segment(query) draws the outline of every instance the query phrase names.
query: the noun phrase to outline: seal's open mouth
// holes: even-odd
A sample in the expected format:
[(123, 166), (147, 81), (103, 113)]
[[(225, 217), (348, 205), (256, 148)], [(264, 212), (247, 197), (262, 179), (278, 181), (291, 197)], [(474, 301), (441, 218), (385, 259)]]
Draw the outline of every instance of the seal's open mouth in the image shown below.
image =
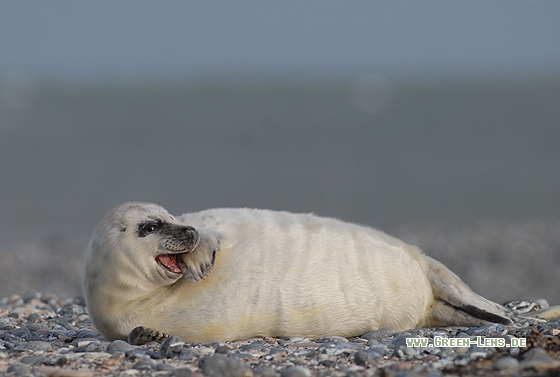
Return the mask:
[(179, 254), (162, 254), (156, 257), (156, 260), (167, 269), (170, 271), (174, 273), (182, 273), (179, 263), (181, 253), (177, 253)]

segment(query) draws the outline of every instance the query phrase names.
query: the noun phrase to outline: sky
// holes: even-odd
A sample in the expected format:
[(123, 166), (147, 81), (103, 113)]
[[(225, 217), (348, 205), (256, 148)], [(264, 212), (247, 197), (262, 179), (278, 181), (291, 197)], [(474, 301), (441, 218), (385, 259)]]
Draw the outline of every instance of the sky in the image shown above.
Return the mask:
[(0, 77), (16, 72), (43, 77), (71, 80), (107, 78), (197, 78), (215, 75), (235, 75), (248, 77), (321, 76), (351, 75), (372, 72), (395, 76), (416, 77), (440, 75), (462, 76), (477, 75), (560, 75), (560, 1), (394, 1), (136, 1), (48, 1), (2, 0), (0, 4)]

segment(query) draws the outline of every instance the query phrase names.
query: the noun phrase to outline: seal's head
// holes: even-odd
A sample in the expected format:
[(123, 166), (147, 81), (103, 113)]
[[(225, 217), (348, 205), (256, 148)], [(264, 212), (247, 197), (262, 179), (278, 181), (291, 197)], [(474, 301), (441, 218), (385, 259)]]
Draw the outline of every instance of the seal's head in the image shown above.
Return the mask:
[(189, 276), (189, 270), (185, 263), (186, 256), (195, 250), (200, 240), (198, 230), (176, 220), (161, 206), (149, 203), (129, 202), (118, 206), (109, 211), (96, 228), (87, 252), (84, 288), (90, 314), (99, 330), (109, 339), (123, 338), (129, 332), (128, 325), (129, 320), (122, 320), (127, 303), (153, 296), (157, 291), (169, 289), (184, 275)]
[[(194, 251), (199, 241), (199, 235), (196, 229), (177, 221), (161, 206), (149, 203), (128, 202), (118, 206), (112, 209), (99, 224), (92, 239), (88, 253), (87, 273), (95, 273), (101, 266), (91, 263), (93, 258), (103, 261), (103, 270), (113, 265), (118, 265), (126, 274), (128, 281), (133, 275), (142, 280), (157, 284), (171, 283), (186, 273), (187, 268), (180, 255)], [(131, 269), (136, 269), (135, 273), (131, 274)]]

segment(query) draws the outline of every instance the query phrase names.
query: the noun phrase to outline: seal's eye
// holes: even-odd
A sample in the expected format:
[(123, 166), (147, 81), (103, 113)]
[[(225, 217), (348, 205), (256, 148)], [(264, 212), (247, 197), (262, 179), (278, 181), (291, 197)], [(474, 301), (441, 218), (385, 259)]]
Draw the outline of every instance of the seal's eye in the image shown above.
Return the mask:
[(138, 226), (138, 230), (137, 232), (139, 237), (145, 237), (150, 234), (154, 232), (162, 226), (159, 222), (146, 222), (148, 223), (143, 223)]

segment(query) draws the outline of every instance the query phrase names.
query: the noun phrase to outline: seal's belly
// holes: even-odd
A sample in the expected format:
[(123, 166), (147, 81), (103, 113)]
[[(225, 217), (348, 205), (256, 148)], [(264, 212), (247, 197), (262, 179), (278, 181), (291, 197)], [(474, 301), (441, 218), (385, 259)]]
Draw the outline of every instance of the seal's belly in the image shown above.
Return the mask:
[[(218, 252), (214, 269), (204, 281), (193, 284), (181, 278), (170, 297), (173, 309), (162, 314), (156, 328), (181, 336), (188, 341), (202, 341), (243, 338), (257, 335), (270, 336), (302, 336), (312, 338), (329, 335), (355, 336), (377, 328), (392, 327), (401, 330), (416, 327), (432, 299), (431, 288), (420, 265), (417, 250), (395, 239), (370, 229), (330, 219), (266, 211), (229, 210), (222, 219), (219, 213), (209, 213), (213, 228), (224, 235), (223, 249)], [(186, 215), (183, 222), (190, 223)]]

